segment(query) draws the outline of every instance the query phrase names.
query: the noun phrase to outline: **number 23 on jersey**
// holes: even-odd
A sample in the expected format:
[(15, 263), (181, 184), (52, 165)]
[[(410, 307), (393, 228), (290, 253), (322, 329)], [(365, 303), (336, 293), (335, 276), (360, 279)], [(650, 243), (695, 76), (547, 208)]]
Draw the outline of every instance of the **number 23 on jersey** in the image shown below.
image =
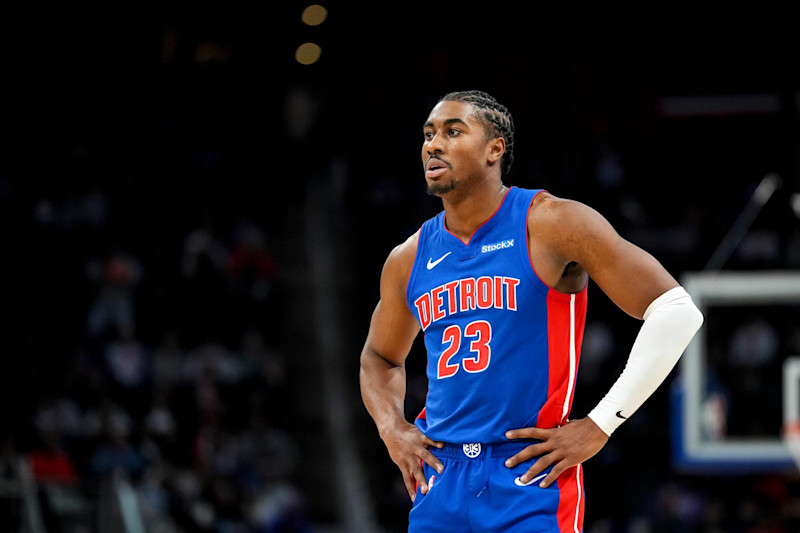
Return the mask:
[[(462, 366), (465, 371), (471, 373), (483, 372), (489, 366), (491, 359), (491, 349), (490, 344), (492, 336), (491, 324), (483, 319), (468, 323), (463, 329), (458, 325), (451, 325), (444, 330), (442, 344), (448, 346), (439, 357), (437, 379), (442, 379), (451, 377), (457, 373)], [(452, 361), (461, 348), (463, 342), (469, 342), (470, 355), (463, 358), (460, 362)]]

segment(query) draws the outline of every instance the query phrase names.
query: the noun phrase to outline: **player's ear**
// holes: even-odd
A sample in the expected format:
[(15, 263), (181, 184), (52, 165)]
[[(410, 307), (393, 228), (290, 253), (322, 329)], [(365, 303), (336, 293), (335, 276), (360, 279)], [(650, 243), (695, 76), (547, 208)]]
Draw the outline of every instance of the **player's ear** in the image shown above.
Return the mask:
[(496, 163), (502, 159), (506, 147), (505, 138), (499, 137), (490, 140), (487, 144), (487, 159), (490, 164)]

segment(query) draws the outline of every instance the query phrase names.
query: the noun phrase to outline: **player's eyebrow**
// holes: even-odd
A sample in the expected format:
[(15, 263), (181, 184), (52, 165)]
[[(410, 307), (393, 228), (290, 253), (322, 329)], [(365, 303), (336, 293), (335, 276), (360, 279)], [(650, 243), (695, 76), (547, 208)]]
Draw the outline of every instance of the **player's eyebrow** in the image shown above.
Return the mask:
[[(454, 124), (461, 124), (465, 126), (468, 126), (462, 119), (458, 118), (448, 118), (443, 121), (443, 125), (446, 126)], [(423, 129), (426, 129), (433, 126), (433, 122), (429, 121), (424, 124)]]

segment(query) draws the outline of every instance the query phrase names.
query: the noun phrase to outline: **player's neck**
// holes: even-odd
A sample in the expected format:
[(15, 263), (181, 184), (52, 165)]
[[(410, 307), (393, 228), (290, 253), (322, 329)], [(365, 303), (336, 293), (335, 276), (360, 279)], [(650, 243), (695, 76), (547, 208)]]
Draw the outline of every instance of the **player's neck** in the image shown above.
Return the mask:
[(467, 194), (447, 196), (442, 198), (445, 213), (447, 229), (463, 241), (467, 242), (478, 227), (485, 223), (497, 210), (505, 198), (508, 188), (501, 182), (496, 182), (472, 191)]

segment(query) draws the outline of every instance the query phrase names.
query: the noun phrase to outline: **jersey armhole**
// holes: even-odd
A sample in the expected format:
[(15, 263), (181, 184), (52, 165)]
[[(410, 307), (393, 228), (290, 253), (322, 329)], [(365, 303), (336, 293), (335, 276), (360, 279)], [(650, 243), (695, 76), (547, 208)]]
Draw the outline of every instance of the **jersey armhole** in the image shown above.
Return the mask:
[[(543, 189), (537, 191), (530, 197), (530, 201), (525, 212), (524, 222), (522, 225), (522, 241), (525, 243), (522, 258), (526, 271), (534, 282), (536, 287), (541, 291), (547, 294), (551, 298), (568, 302), (572, 294), (560, 292), (546, 284), (534, 267), (532, 258), (530, 254), (529, 237), (527, 227), (527, 222), (534, 199), (539, 194), (547, 191)], [(587, 275), (586, 282), (581, 290), (573, 294), (577, 297), (588, 290), (589, 280)]]

